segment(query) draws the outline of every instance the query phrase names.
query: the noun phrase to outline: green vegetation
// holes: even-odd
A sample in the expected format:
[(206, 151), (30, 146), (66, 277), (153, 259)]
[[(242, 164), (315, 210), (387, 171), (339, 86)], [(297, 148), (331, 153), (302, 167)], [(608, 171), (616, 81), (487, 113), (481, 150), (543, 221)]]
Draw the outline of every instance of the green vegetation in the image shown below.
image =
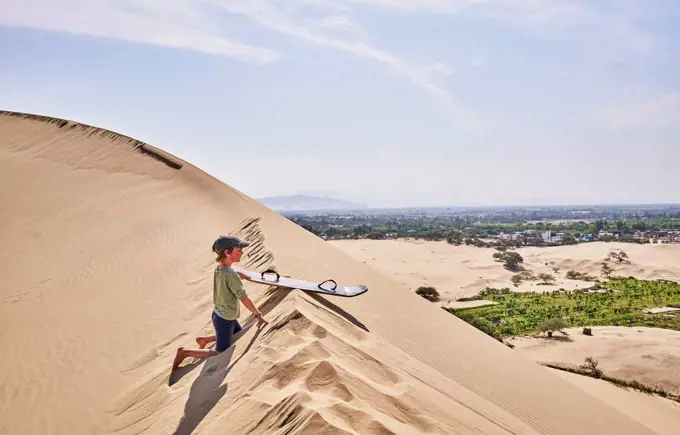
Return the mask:
[(594, 358), (590, 356), (585, 358), (584, 363), (578, 368), (588, 373), (591, 377), (601, 378), (603, 374), (602, 370), (598, 368), (599, 361), (594, 359)]
[(611, 274), (613, 273), (613, 269), (605, 262), (603, 262), (601, 266), (601, 273), (603, 277), (610, 278)]
[(428, 300), (432, 302), (437, 302), (440, 298), (438, 291), (434, 287), (428, 286), (420, 286), (415, 293)]
[(511, 277), (511, 281), (515, 287), (522, 283), (523, 279), (521, 275), (520, 274), (516, 274)]
[(481, 325), (481, 330), (501, 341), (505, 337), (522, 335), (546, 331), (544, 322), (553, 319), (561, 319), (567, 327), (596, 326), (646, 326), (680, 330), (680, 315), (658, 314), (646, 314), (643, 310), (647, 308), (680, 305), (680, 284), (667, 281), (649, 281), (630, 278), (617, 278), (607, 282), (597, 283), (589, 290), (559, 291), (547, 293), (511, 293), (508, 288), (500, 289), (488, 288), (479, 293), (480, 298), (496, 302), (498, 304), (488, 306), (469, 308), (444, 308), (473, 326)]
[[(673, 207), (658, 209), (648, 209), (642, 206), (627, 210), (593, 208), (582, 214), (574, 214), (571, 210), (552, 208), (542, 209), (450, 210), (446, 208), (435, 209), (385, 210), (365, 213), (348, 211), (322, 212), (316, 214), (290, 213), (286, 216), (296, 224), (321, 237), (328, 239), (365, 239), (411, 238), (485, 247), (494, 246), (517, 247), (523, 246), (568, 245), (578, 243), (585, 234), (596, 235), (603, 230), (616, 236), (601, 236), (598, 240), (637, 243), (647, 242), (633, 238), (636, 231), (657, 231), (680, 230), (680, 209)], [(564, 233), (562, 241), (545, 243), (540, 233), (548, 231), (552, 233)], [(512, 240), (487, 240), (502, 234), (520, 234)]]
[(621, 251), (611, 251), (608, 255), (608, 259), (615, 260), (619, 263), (630, 263), (628, 256), (624, 251), (620, 250)]
[(546, 333), (548, 337), (552, 337), (553, 332), (559, 332), (564, 335), (568, 334), (562, 330), (568, 326), (562, 318), (556, 317), (554, 318), (548, 319), (542, 322), (538, 327), (540, 332)]
[(505, 251), (500, 251), (493, 254), (493, 256), (496, 260), (495, 261), (503, 262), (506, 269), (512, 271), (517, 271), (522, 270), (521, 265), (524, 260), (522, 256), (518, 253), (513, 251), (509, 252)]
[[(577, 280), (588, 281), (595, 281), (595, 278), (587, 274), (588, 273), (578, 272), (573, 270), (569, 270), (565, 275), (567, 279)], [(607, 263), (603, 263), (603, 268), (605, 264)], [(608, 264), (607, 267), (609, 267)]]
[[(563, 245), (572, 245), (577, 244), (577, 241), (575, 236), (573, 232), (572, 234), (566, 234), (563, 239), (562, 242)], [(576, 233), (579, 234), (580, 237), (580, 233)]]
[(529, 270), (525, 270), (517, 274), (524, 280), (529, 280), (531, 281), (539, 279), (533, 274), (533, 271)]
[(538, 275), (538, 279), (542, 281), (544, 285), (549, 285), (555, 281), (555, 277), (553, 275), (546, 273), (541, 273)]

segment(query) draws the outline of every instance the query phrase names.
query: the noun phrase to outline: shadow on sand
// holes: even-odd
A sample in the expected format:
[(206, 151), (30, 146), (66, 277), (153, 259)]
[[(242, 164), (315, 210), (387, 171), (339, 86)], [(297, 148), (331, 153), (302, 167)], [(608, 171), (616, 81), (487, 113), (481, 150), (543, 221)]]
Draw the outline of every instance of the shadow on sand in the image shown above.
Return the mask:
[[(344, 318), (351, 323), (369, 333), (369, 329), (353, 315), (328, 300), (321, 295), (317, 293), (300, 290), (308, 295), (327, 310), (332, 312)], [(264, 294), (267, 298), (260, 308), (260, 310), (263, 314), (265, 316), (285, 298), (293, 289), (275, 286), (270, 286)]]
[(331, 311), (344, 318), (356, 326), (362, 329), (367, 332), (370, 330), (360, 321), (354, 316), (348, 312), (333, 303), (329, 301), (319, 294), (309, 293), (310, 297), (312, 297), (315, 301), (324, 306), (327, 310)]
[[(265, 293), (266, 300), (261, 305), (259, 309), (262, 314), (266, 318), (269, 313), (284, 300), (286, 296), (290, 293), (291, 289), (275, 287), (271, 285)], [(233, 351), (233, 345), (222, 354), (208, 359), (200, 359), (192, 363), (187, 364), (174, 370), (171, 375), (169, 381), (169, 387), (175, 384), (180, 380), (195, 369), (210, 360), (224, 358), (224, 355)], [(246, 331), (255, 324), (254, 319), (251, 318), (243, 327), (243, 331), (233, 337), (235, 344)], [(261, 331), (258, 331), (255, 337), (257, 337)], [(228, 365), (229, 360), (224, 361)], [(252, 345), (252, 341), (248, 348)]]
[[(228, 389), (228, 384), (223, 382), (230, 371), (249, 351), (263, 329), (258, 329), (239, 358), (232, 363), (231, 361), (235, 348), (233, 344), (226, 351), (220, 354), (175, 370), (179, 372), (183, 368), (188, 370), (178, 374), (180, 378), (197, 366), (204, 362), (203, 371), (192, 384), (189, 397), (185, 405), (184, 414), (173, 435), (190, 435), (226, 393)], [(239, 335), (241, 336), (252, 327), (256, 325), (254, 321), (249, 326), (245, 326)], [(235, 344), (238, 340), (239, 337), (235, 339)]]

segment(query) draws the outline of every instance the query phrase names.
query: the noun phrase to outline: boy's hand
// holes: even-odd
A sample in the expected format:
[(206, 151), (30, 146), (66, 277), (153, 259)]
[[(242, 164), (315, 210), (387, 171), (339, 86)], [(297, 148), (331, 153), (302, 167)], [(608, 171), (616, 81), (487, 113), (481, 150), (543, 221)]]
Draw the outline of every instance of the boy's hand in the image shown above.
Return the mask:
[(255, 316), (258, 320), (257, 327), (259, 329), (264, 325), (268, 324), (268, 321), (267, 321), (263, 318), (261, 314), (259, 314)]

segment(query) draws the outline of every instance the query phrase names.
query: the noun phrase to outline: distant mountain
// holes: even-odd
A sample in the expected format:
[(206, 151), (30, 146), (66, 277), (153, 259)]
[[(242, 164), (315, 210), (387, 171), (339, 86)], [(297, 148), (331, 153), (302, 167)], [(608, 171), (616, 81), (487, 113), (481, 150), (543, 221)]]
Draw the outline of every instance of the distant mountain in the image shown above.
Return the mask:
[(282, 196), (259, 198), (258, 201), (270, 208), (279, 211), (285, 212), (296, 211), (310, 211), (339, 210), (355, 210), (367, 208), (365, 204), (360, 204), (329, 197), (301, 195), (293, 195), (289, 196)]

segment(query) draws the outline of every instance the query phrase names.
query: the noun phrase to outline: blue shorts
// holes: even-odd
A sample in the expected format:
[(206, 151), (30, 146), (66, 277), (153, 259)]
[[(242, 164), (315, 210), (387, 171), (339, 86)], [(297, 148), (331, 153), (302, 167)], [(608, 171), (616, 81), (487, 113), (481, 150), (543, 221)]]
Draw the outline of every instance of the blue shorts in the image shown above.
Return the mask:
[(222, 352), (229, 348), (231, 344), (233, 335), (236, 334), (243, 329), (237, 320), (227, 320), (222, 318), (213, 311), (212, 316), (212, 321), (216, 335), (216, 342), (215, 351)]

